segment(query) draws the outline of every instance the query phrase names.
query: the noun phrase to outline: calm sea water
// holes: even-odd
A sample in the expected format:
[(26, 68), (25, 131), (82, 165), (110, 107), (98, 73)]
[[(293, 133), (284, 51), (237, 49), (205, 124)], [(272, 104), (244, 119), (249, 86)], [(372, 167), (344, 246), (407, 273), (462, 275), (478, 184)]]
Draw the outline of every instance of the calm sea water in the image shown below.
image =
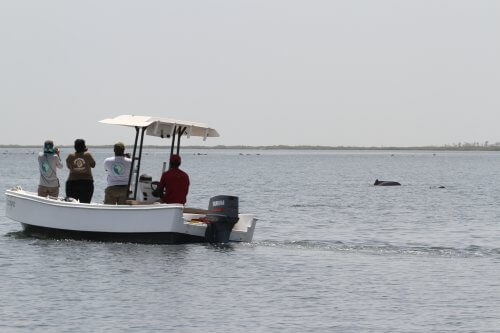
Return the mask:
[[(220, 194), (240, 196), (240, 211), (255, 213), (259, 219), (253, 243), (220, 247), (203, 244), (175, 245), (149, 245), (37, 239), (22, 236), (20, 225), (5, 218), (5, 196), (0, 196), (0, 332), (230, 332), (500, 332), (500, 153), (248, 151), (185, 150), (182, 168), (190, 174), (191, 184), (188, 206), (206, 208), (210, 196)], [(0, 188), (6, 189), (16, 185), (35, 191), (38, 180), (35, 149), (7, 149), (0, 152)], [(100, 149), (92, 151), (99, 165), (94, 172), (96, 190), (93, 200), (102, 201), (106, 178), (101, 164), (110, 151)], [(167, 150), (146, 150), (144, 171), (158, 179)], [(373, 187), (375, 178), (402, 182), (402, 187)], [(64, 169), (59, 176), (64, 181), (68, 174)]]

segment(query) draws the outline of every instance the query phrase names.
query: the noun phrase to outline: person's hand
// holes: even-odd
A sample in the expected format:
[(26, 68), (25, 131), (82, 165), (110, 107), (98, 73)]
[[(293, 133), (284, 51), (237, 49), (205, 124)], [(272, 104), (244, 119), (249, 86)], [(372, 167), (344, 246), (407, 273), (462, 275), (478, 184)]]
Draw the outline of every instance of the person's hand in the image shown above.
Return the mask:
[(131, 158), (130, 154), (129, 153), (125, 153), (124, 156), (127, 158)]

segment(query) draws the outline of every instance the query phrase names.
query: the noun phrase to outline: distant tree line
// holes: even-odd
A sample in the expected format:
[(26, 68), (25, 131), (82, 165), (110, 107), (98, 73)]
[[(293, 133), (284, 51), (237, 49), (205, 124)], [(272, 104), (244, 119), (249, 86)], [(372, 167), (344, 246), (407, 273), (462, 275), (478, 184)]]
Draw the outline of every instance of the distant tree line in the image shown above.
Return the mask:
[(463, 142), (456, 143), (449, 145), (445, 145), (445, 147), (490, 147), (500, 147), (500, 142), (496, 142), (492, 144), (491, 145), (489, 141), (485, 141), (481, 143), (479, 142)]

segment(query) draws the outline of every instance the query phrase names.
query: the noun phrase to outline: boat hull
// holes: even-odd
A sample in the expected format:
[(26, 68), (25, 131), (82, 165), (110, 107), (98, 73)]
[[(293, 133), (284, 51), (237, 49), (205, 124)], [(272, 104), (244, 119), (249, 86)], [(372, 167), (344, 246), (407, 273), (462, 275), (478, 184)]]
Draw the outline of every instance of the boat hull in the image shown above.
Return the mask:
[[(66, 202), (60, 198), (47, 198), (39, 197), (34, 193), (26, 192), (20, 189), (15, 189), (6, 191), (6, 216), (22, 224), (24, 232), (28, 235), (55, 238), (85, 240), (166, 244), (205, 242), (205, 236), (206, 225), (197, 221), (204, 215), (183, 213), (184, 205), (174, 204), (158, 204), (134, 206), (124, 205), (87, 204), (75, 202)], [(231, 233), (230, 241), (251, 242), (255, 226), (256, 220), (252, 214), (240, 214), (240, 218)]]
[(65, 239), (82, 240), (104, 242), (121, 242), (130, 243), (153, 244), (174, 244), (197, 243), (202, 243), (206, 241), (204, 237), (172, 232), (156, 232), (148, 233), (134, 232), (130, 233), (114, 232), (100, 232), (82, 231), (59, 229), (44, 227), (21, 223), (23, 228), (23, 232), (28, 236), (39, 238), (60, 239)]

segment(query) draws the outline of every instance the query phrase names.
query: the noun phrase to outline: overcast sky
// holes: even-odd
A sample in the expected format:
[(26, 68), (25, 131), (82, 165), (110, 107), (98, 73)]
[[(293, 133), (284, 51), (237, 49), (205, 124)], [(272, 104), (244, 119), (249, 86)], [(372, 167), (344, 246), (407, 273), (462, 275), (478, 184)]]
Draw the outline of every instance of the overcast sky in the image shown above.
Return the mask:
[[(284, 144), (378, 146), (438, 145), (462, 141), (500, 141), (500, 0), (484, 0), (248, 0), (136, 1), (118, 0), (52, 1), (0, 0), (0, 144), (38, 144), (51, 137), (58, 144), (71, 144), (75, 138), (84, 137), (88, 144), (108, 144), (120, 140), (130, 143), (133, 139), (133, 130), (98, 124), (97, 120), (122, 114), (161, 116), (206, 123), (219, 131), (222, 137), (207, 141), (206, 145), (265, 145)], [(158, 144), (160, 140), (152, 138), (145, 143)], [(200, 144), (196, 138), (185, 144)]]

